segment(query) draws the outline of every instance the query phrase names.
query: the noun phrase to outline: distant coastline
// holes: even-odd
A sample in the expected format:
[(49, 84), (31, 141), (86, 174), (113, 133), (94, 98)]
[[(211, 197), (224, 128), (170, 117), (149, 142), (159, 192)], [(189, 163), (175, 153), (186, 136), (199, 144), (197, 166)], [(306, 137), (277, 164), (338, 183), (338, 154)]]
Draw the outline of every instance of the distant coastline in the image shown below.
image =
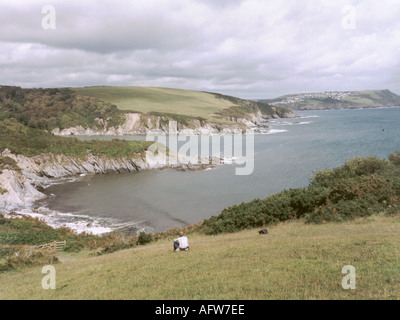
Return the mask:
[(318, 110), (341, 109), (356, 109), (375, 108), (400, 106), (400, 96), (388, 90), (365, 90), (363, 91), (334, 91), (311, 93), (307, 93), (288, 95), (273, 99), (262, 99), (257, 101), (270, 104), (279, 107), (284, 107), (293, 110)]

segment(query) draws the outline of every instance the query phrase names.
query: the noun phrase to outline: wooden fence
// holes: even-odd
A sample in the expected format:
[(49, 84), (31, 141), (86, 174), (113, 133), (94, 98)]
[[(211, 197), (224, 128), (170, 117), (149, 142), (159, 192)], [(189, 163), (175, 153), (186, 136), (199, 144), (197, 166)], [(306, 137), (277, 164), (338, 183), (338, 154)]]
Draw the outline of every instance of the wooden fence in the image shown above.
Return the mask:
[(34, 250), (45, 250), (50, 252), (54, 255), (57, 253), (55, 252), (62, 250), (66, 245), (66, 240), (62, 241), (53, 241), (53, 242), (35, 246), (31, 246), (27, 252), (26, 253), (26, 258), (29, 258), (32, 254)]
[(62, 250), (66, 245), (66, 240), (62, 241), (56, 242), (58, 241), (56, 241), (49, 243), (36, 246), (35, 247), (35, 248), (40, 249), (56, 252)]

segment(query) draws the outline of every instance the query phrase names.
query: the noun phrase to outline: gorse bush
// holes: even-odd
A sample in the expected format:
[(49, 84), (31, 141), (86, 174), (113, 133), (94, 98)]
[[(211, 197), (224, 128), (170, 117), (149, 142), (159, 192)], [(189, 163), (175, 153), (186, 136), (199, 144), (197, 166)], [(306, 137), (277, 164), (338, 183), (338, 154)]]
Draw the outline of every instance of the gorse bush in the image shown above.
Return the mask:
[(396, 166), (400, 166), (400, 152), (398, 151), (397, 151), (393, 154), (389, 155), (389, 159), (390, 163)]
[(51, 252), (43, 251), (34, 251), (29, 255), (26, 254), (29, 248), (25, 246), (11, 246), (7, 247), (0, 247), (0, 273), (8, 271), (13, 270), (26, 266), (41, 265), (57, 262), (58, 260)]
[(247, 203), (243, 203), (223, 210), (221, 214), (204, 221), (203, 228), (207, 234), (217, 234), (223, 232), (234, 232), (248, 228), (253, 228), (289, 220), (303, 218), (309, 223), (320, 223), (332, 221), (339, 222), (351, 219), (360, 216), (367, 216), (377, 212), (395, 212), (400, 202), (400, 175), (399, 162), (400, 154), (397, 152), (389, 157), (389, 161), (374, 157), (353, 159), (348, 161), (342, 166), (338, 168), (316, 172), (312, 178), (307, 188), (290, 189), (270, 196), (264, 200), (257, 199)]
[(365, 175), (370, 175), (376, 173), (384, 172), (389, 170), (390, 164), (387, 160), (383, 159), (379, 159), (374, 156), (367, 158), (356, 158), (348, 161), (341, 167), (330, 170), (325, 170), (316, 172), (310, 182), (310, 186), (317, 186), (326, 187), (336, 182), (344, 179), (353, 178)]
[(139, 245), (143, 245), (149, 243), (153, 241), (153, 237), (152, 234), (144, 232), (140, 232), (139, 236), (138, 237), (137, 244)]

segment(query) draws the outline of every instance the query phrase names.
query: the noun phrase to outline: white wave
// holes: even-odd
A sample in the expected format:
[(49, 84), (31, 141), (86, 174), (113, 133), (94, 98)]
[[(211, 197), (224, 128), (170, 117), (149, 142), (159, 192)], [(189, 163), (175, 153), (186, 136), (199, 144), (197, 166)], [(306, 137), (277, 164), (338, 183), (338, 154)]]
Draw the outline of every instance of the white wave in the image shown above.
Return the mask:
[(280, 121), (282, 122), (277, 122), (273, 123), (273, 126), (284, 126), (301, 125), (313, 123), (310, 121), (304, 121), (300, 122), (296, 121), (292, 122), (286, 121)]
[(288, 130), (272, 129), (271, 129), (265, 134), (274, 134), (288, 132)]
[(297, 124), (302, 125), (313, 123), (309, 121), (303, 121), (305, 122), (300, 122)]
[(227, 157), (223, 157), (223, 163), (226, 164), (238, 164), (240, 165), (245, 163), (246, 162), (246, 158), (242, 157), (231, 156)]
[[(113, 231), (117, 225), (116, 222), (111, 219), (92, 217), (86, 215), (82, 215), (70, 213), (62, 213), (43, 207), (32, 209), (24, 209), (15, 212), (17, 215), (38, 218), (48, 225), (54, 228), (66, 227), (77, 233), (89, 233), (95, 235), (99, 235)], [(6, 214), (6, 217), (12, 217), (16, 214)]]
[(296, 124), (296, 122), (280, 121), (282, 122), (278, 122), (273, 125), (280, 126), (287, 126)]
[(223, 163), (226, 164), (232, 164), (236, 161), (237, 157), (224, 157), (223, 159)]
[(320, 116), (318, 115), (311, 115), (307, 116), (299, 116), (298, 118), (304, 119), (311, 118), (320, 118)]

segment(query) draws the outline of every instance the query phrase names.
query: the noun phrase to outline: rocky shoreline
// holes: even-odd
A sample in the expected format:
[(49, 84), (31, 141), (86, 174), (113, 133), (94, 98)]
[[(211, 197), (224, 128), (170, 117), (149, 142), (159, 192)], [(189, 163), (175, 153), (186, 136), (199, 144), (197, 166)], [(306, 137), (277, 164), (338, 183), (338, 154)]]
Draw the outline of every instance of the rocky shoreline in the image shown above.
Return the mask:
[[(147, 157), (142, 154), (135, 154), (129, 157), (114, 158), (106, 156), (96, 156), (90, 153), (83, 157), (73, 157), (62, 154), (47, 153), (30, 157), (13, 153), (6, 148), (0, 155), (3, 158), (8, 158), (16, 164), (12, 166), (6, 166), (0, 169), (0, 212), (7, 214), (18, 211), (28, 211), (32, 209), (37, 201), (46, 199), (45, 189), (51, 185), (73, 181), (81, 175), (92, 174), (135, 172), (143, 170), (171, 168), (181, 171), (203, 170), (215, 167), (214, 163), (223, 164), (222, 159), (189, 159), (180, 155), (178, 161), (178, 154), (168, 154), (169, 164), (165, 164), (165, 154), (160, 153), (155, 156)], [(117, 127), (110, 127), (101, 119), (97, 119), (99, 126), (91, 128), (84, 128), (80, 126), (62, 130), (54, 129), (53, 134), (63, 136), (77, 136), (81, 135), (98, 136), (103, 135), (116, 136), (152, 134), (165, 135), (171, 133), (168, 121), (175, 121), (167, 116), (144, 115), (137, 113), (126, 113), (124, 124)], [(259, 112), (248, 114), (244, 118), (226, 119), (230, 124), (222, 124), (195, 119), (191, 119), (183, 124), (177, 121), (175, 134), (185, 133), (193, 135), (212, 134), (235, 134), (249, 130), (255, 133), (264, 133), (269, 129), (269, 120), (282, 117), (278, 114), (267, 116)], [(288, 113), (283, 117), (288, 118), (296, 117), (293, 113)]]
[[(137, 135), (144, 135), (156, 132), (160, 134), (167, 134), (170, 132), (169, 121), (174, 121), (176, 120), (168, 116), (158, 115), (146, 115), (138, 113), (127, 113), (125, 116), (125, 121), (122, 125), (115, 127), (109, 127), (106, 121), (97, 118), (98, 126), (90, 128), (85, 128), (81, 126), (77, 126), (60, 130), (58, 127), (51, 131), (53, 134), (61, 136), (114, 136)], [(258, 112), (249, 114), (245, 117), (240, 118), (236, 117), (230, 117), (226, 119), (227, 123), (212, 122), (193, 118), (185, 121), (185, 123), (177, 121), (177, 133), (189, 132), (196, 135), (207, 134), (231, 134), (240, 131), (244, 132), (250, 128), (256, 132), (261, 129), (267, 130), (269, 121), (276, 118), (283, 118), (278, 113), (271, 116), (263, 115), (259, 110)], [(282, 116), (285, 118), (292, 118), (297, 116), (290, 112)]]
[[(141, 155), (135, 155), (131, 157), (113, 158), (102, 156), (96, 156), (89, 154), (84, 157), (71, 157), (61, 154), (43, 154), (31, 157), (15, 154), (6, 149), (0, 155), (2, 158), (9, 158), (15, 161), (14, 168), (5, 167), (0, 172), (0, 210), (4, 213), (9, 213), (13, 211), (31, 208), (36, 201), (45, 199), (47, 196), (43, 193), (44, 189), (53, 184), (67, 182), (72, 178), (87, 174), (121, 173), (124, 172), (135, 172), (143, 170), (171, 168), (185, 171), (190, 170), (203, 170), (212, 166), (193, 159), (184, 159), (180, 156), (181, 161), (170, 161), (171, 165), (165, 163), (165, 156), (160, 152), (157, 156), (145, 157)], [(170, 152), (169, 159), (175, 159), (177, 155)]]

